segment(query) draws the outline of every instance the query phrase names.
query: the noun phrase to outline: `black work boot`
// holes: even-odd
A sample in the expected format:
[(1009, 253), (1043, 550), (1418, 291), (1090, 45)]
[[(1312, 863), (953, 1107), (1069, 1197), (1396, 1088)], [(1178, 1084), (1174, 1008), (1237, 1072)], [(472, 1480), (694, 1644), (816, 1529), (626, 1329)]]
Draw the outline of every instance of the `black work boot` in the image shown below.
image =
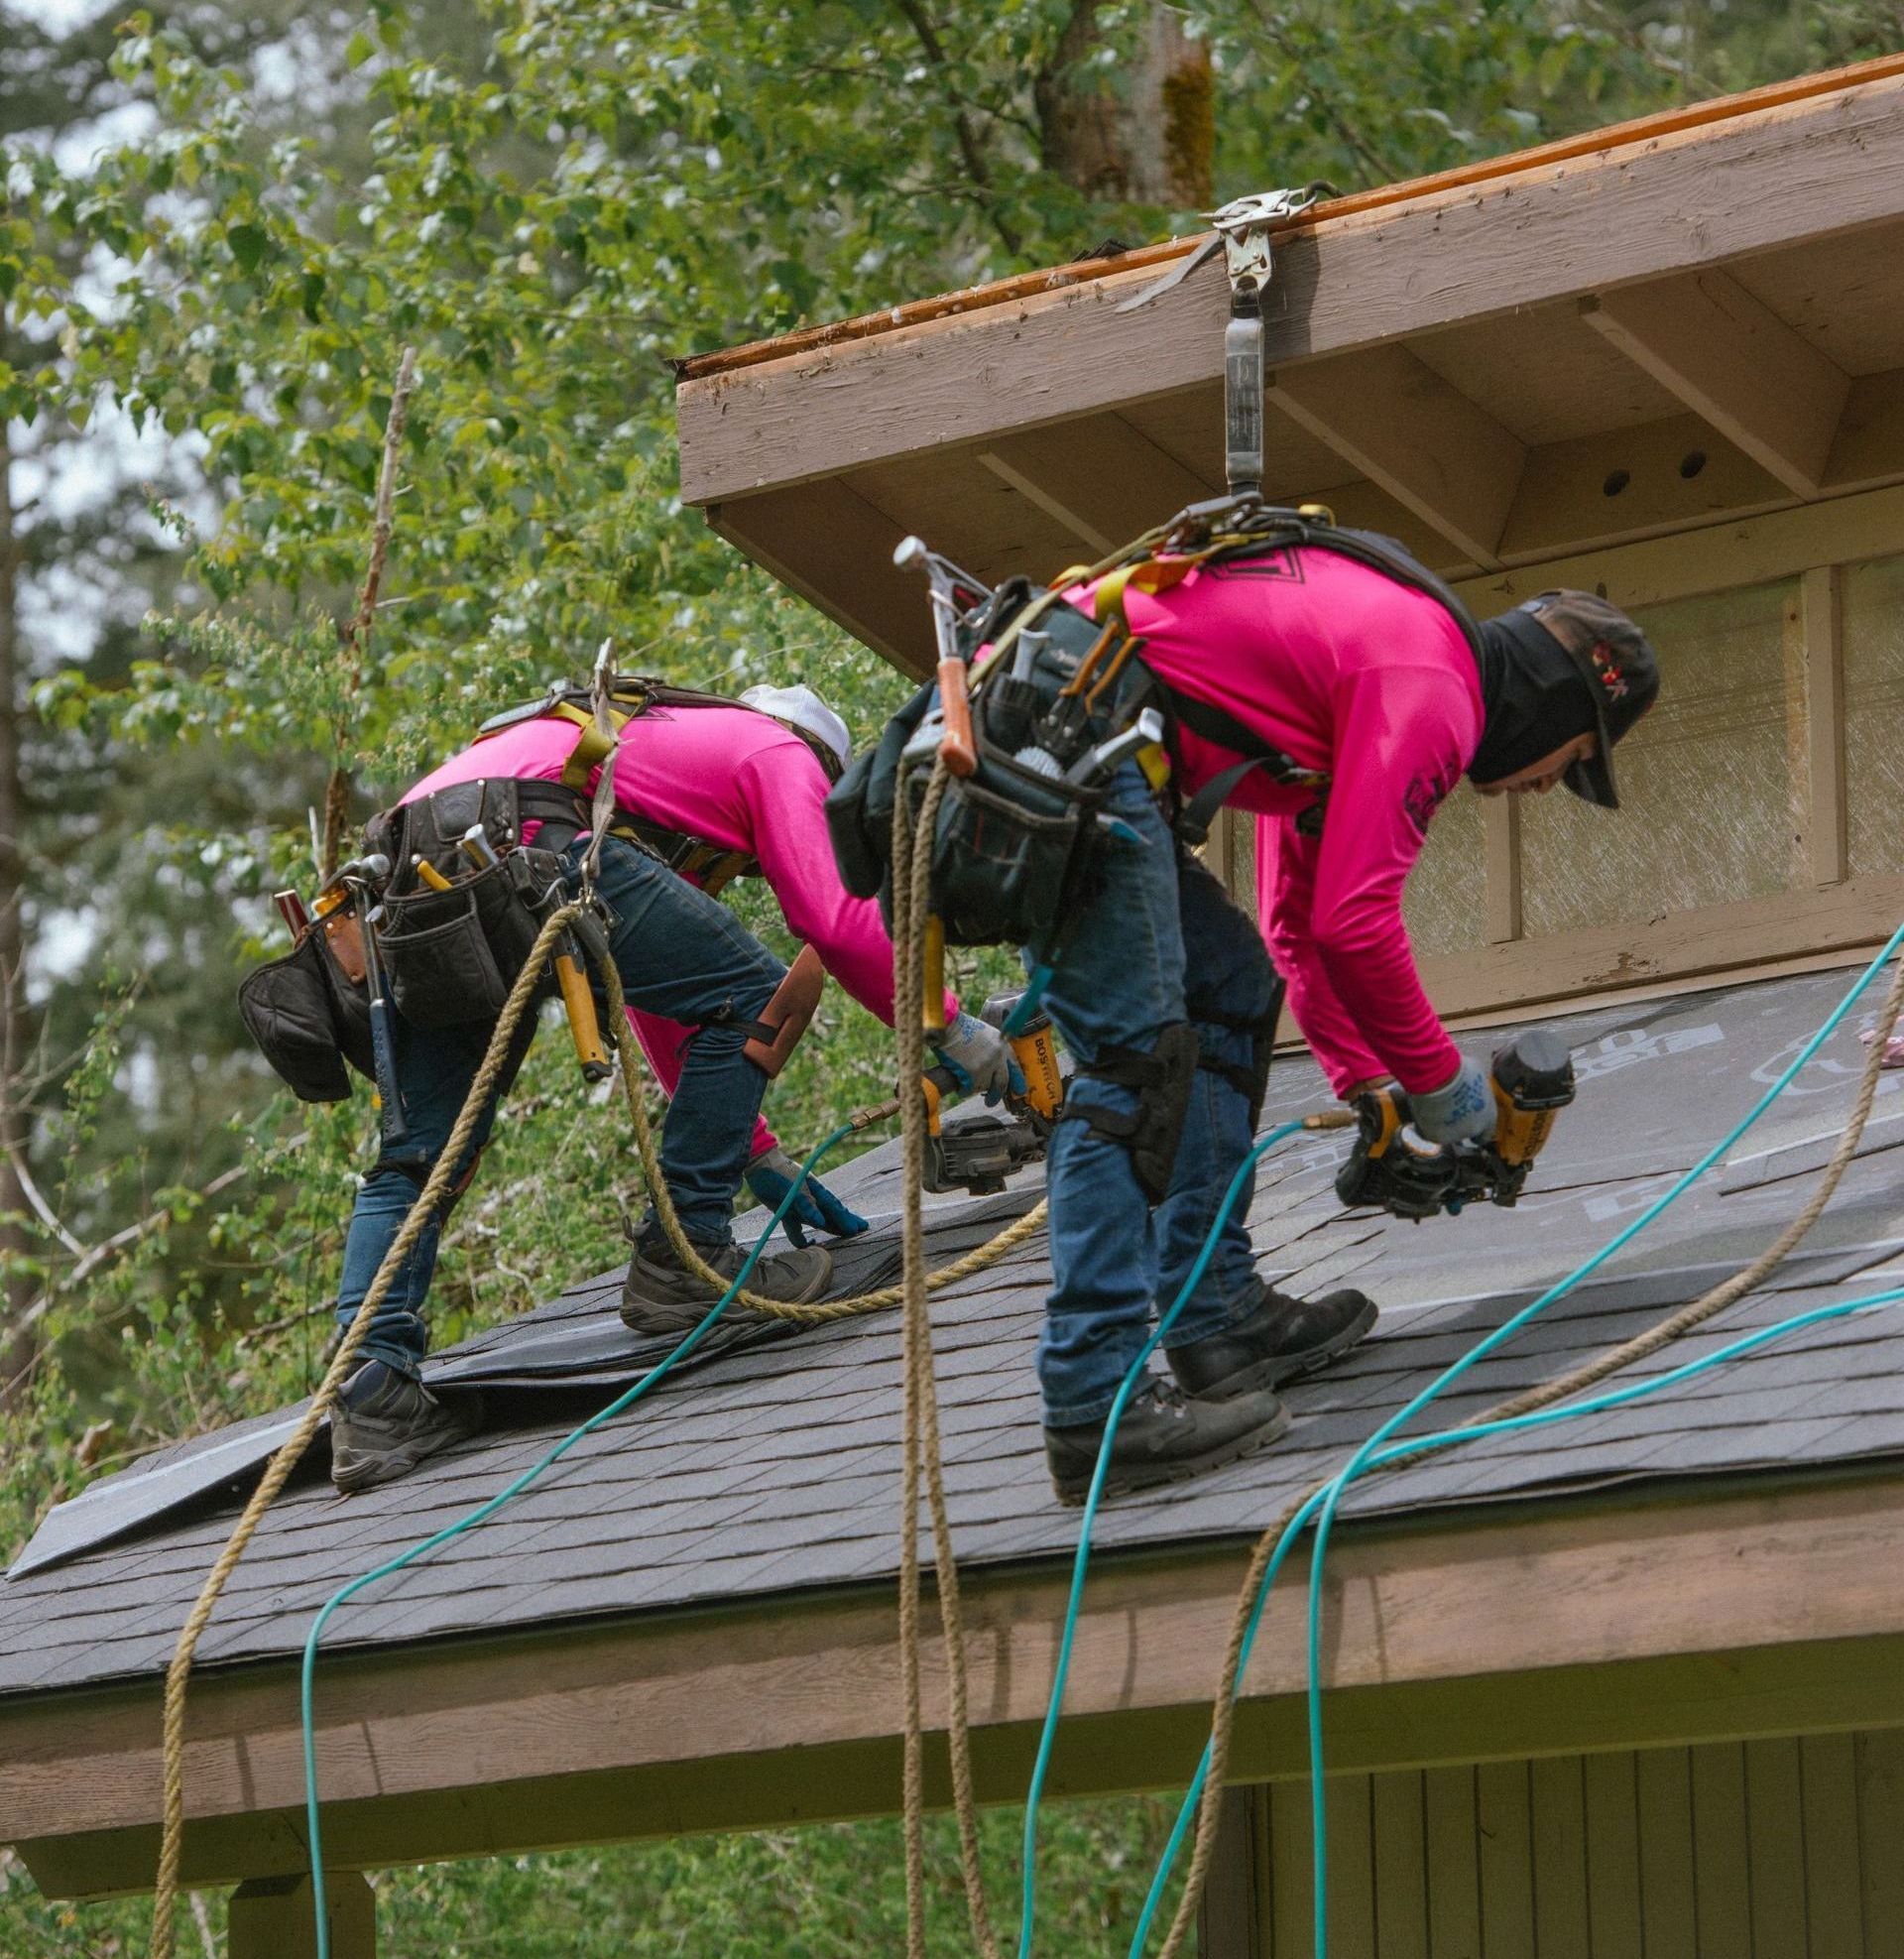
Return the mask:
[(460, 1394), (447, 1403), (435, 1398), (419, 1381), (376, 1359), (361, 1365), (343, 1384), (331, 1413), (332, 1481), (339, 1493), (352, 1494), (401, 1477), (429, 1455), (475, 1432), (481, 1421), (480, 1398)]
[(1369, 1332), (1377, 1318), (1377, 1307), (1362, 1291), (1344, 1288), (1304, 1302), (1263, 1284), (1256, 1304), (1241, 1321), (1221, 1332), (1164, 1351), (1173, 1375), (1187, 1393), (1204, 1400), (1221, 1400), (1279, 1385), (1321, 1367), (1354, 1347)]
[[(624, 1284), (621, 1318), (634, 1331), (647, 1337), (686, 1333), (703, 1318), (724, 1290), (684, 1271), (662, 1233), (644, 1230), (633, 1242), (633, 1253)], [(824, 1294), (834, 1267), (830, 1252), (810, 1246), (765, 1256), (755, 1266), (745, 1289), (787, 1304), (809, 1303)], [(730, 1282), (744, 1264), (748, 1253), (732, 1239), (720, 1244), (690, 1240), (703, 1260)], [(724, 1317), (761, 1319), (766, 1316), (737, 1304)]]
[[(1153, 1377), (1130, 1402), (1117, 1429), (1103, 1495), (1113, 1497), (1190, 1478), (1233, 1462), (1276, 1441), (1289, 1425), (1289, 1413), (1275, 1395), (1265, 1390), (1215, 1402), (1188, 1397), (1172, 1383)], [(1081, 1504), (1088, 1493), (1105, 1430), (1103, 1420), (1044, 1429), (1046, 1455), (1056, 1494), (1065, 1504)]]

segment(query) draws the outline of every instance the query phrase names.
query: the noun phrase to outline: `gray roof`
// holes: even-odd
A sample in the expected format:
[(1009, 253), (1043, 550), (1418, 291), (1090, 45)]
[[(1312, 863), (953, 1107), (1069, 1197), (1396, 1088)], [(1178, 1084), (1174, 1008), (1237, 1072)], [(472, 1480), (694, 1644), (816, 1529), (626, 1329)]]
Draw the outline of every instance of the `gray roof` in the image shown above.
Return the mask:
[[(1844, 991), (1845, 976), (1831, 972), (1602, 1009), (1557, 1022), (1573, 1044), (1582, 1085), (1517, 1211), (1487, 1208), (1420, 1226), (1340, 1211), (1331, 1184), (1344, 1138), (1302, 1137), (1266, 1161), (1250, 1216), (1263, 1274), (1304, 1292), (1353, 1281), (1384, 1306), (1375, 1336), (1326, 1376), (1287, 1391), (1296, 1424), (1275, 1450), (1179, 1489), (1107, 1507), (1098, 1535), (1107, 1550), (1217, 1539), (1254, 1530), (1474, 1340), (1611, 1236), (1741, 1114)], [(890, 1579), (897, 1561), (899, 1327), (891, 1312), (713, 1357), (597, 1433), (499, 1518), (354, 1602), (332, 1621), (329, 1648), (431, 1638)], [(1538, 1434), (1480, 1443), (1365, 1488), (1349, 1506), (1357, 1514), (1435, 1508), (1645, 1480), (1801, 1469), (1904, 1455), (1904, 1314), (1878, 1312), (1830, 1324), (1644, 1403)], [(200, 1649), (206, 1663), (282, 1656), (298, 1649), (313, 1613), (335, 1586), (474, 1507), (654, 1357), (619, 1328), (612, 1274), (438, 1358), (444, 1391), (485, 1380), (488, 1428), (398, 1484), (340, 1501), (313, 1465), (281, 1497), (232, 1582)], [(162, 1452), (57, 1511), (0, 1592), (0, 1693), (152, 1675), (163, 1670), (180, 1620), (280, 1420), (272, 1417)], [(1617, 1341), (1748, 1260), (1800, 1203), (1849, 1105), (1870, 1014), (1858, 1010), (1732, 1156), (1605, 1271), (1482, 1367), (1443, 1406), (1450, 1421)], [(1041, 1237), (935, 1302), (949, 1498), (960, 1554), (972, 1567), (1069, 1555), (1078, 1517), (1054, 1503), (1043, 1467), (1032, 1360), (1047, 1271)], [(1656, 1372), (1777, 1316), (1904, 1281), (1904, 1098), (1887, 1075), (1863, 1152), (1813, 1236), (1764, 1292), (1650, 1364)], [(891, 1145), (854, 1163), (835, 1182), (880, 1224), (846, 1261), (845, 1284), (865, 1284), (891, 1265), (898, 1170)], [(938, 1258), (984, 1235), (1036, 1195), (1032, 1171), (1003, 1200), (937, 1200), (932, 1214)], [(1326, 1099), (1312, 1063), (1279, 1061), (1265, 1122)]]

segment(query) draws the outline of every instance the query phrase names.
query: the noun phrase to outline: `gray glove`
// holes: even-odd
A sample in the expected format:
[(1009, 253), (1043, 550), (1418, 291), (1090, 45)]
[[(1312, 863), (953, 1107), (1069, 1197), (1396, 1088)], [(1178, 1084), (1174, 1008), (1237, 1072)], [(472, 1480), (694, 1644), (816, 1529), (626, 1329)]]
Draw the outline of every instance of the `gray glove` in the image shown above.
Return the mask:
[(1024, 1077), (1002, 1032), (963, 1010), (949, 1028), (931, 1043), (939, 1060), (951, 1069), (967, 1089), (983, 1094), (988, 1104), (996, 1104), (1008, 1092), (1024, 1093)]
[(1439, 1144), (1483, 1142), (1492, 1137), (1496, 1121), (1492, 1092), (1486, 1072), (1474, 1061), (1464, 1061), (1448, 1082), (1432, 1092), (1409, 1095), (1414, 1127), (1425, 1140)]

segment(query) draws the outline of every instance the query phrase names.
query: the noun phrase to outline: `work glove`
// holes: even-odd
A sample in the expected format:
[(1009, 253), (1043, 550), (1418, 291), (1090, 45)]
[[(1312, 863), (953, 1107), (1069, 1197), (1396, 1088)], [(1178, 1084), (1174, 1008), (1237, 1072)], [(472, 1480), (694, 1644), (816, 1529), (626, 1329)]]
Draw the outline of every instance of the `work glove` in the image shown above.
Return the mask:
[[(851, 1237), (869, 1230), (868, 1221), (848, 1208), (815, 1177), (808, 1176), (797, 1197), (780, 1222), (792, 1245), (803, 1248), (809, 1243), (805, 1232), (808, 1226), (834, 1237)], [(800, 1166), (778, 1144), (753, 1159), (746, 1172), (746, 1180), (755, 1197), (771, 1209), (776, 1209), (800, 1172)]]
[(1450, 1080), (1432, 1092), (1409, 1094), (1414, 1127), (1423, 1138), (1435, 1144), (1476, 1143), (1491, 1139), (1496, 1123), (1493, 1095), (1487, 1075), (1479, 1064), (1464, 1060)]
[(982, 1093), (988, 1105), (996, 1105), (1006, 1093), (1023, 1094), (1026, 1082), (1010, 1044), (999, 1029), (962, 1010), (951, 1025), (931, 1043), (938, 1060), (952, 1072), (963, 1090)]

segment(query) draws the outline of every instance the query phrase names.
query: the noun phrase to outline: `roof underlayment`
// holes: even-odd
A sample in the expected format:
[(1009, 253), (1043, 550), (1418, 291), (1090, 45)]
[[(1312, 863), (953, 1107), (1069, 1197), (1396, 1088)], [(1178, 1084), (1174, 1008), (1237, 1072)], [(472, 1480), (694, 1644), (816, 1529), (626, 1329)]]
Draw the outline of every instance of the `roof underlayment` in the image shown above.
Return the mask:
[[(1264, 1162), (1250, 1219), (1263, 1274), (1302, 1292), (1353, 1281), (1384, 1307), (1374, 1338), (1326, 1376), (1287, 1391), (1296, 1424), (1275, 1450), (1179, 1489), (1107, 1507), (1098, 1537), (1108, 1551), (1251, 1534), (1458, 1354), (1623, 1226), (1747, 1109), (1844, 992), (1844, 974), (1818, 973), (1585, 1012), (1555, 1023), (1572, 1042), (1581, 1085), (1520, 1206), (1416, 1226), (1340, 1210), (1331, 1188), (1341, 1136), (1302, 1137)], [(887, 1312), (713, 1356), (590, 1438), (499, 1518), (355, 1602), (332, 1623), (329, 1645), (364, 1647), (892, 1579), (897, 1556), (899, 1327)], [(633, 1342), (616, 1319), (616, 1274), (436, 1357), (431, 1376), (447, 1390), (485, 1386), (487, 1429), (398, 1484), (342, 1501), (320, 1477), (321, 1452), (271, 1513), (212, 1620), (200, 1661), (260, 1659), (292, 1653), (332, 1589), (482, 1501), (661, 1351)], [(1361, 1490), (1351, 1513), (1417, 1511), (1650, 1480), (1807, 1469), (1904, 1455), (1904, 1314), (1878, 1312), (1825, 1326), (1636, 1406), (1535, 1435), (1475, 1444)], [(156, 1675), (247, 1482), (290, 1418), (278, 1415), (164, 1451), (54, 1511), (0, 1591), (0, 1694)], [(1802, 1202), (1850, 1103), (1871, 1012), (1854, 1012), (1739, 1148), (1606, 1271), (1474, 1373), (1441, 1407), (1452, 1422), (1627, 1337), (1750, 1259)], [(960, 1556), (975, 1566), (1068, 1555), (1078, 1520), (1054, 1502), (1043, 1467), (1032, 1359), (1048, 1274), (1041, 1236), (934, 1305), (949, 1499)], [(1863, 1149), (1812, 1238), (1761, 1293), (1635, 1372), (1658, 1371), (1808, 1306), (1904, 1281), (1904, 1094), (1887, 1074)], [(886, 1146), (830, 1180), (877, 1224), (842, 1260), (842, 1289), (883, 1282), (895, 1263), (896, 1147)], [(1033, 1201), (1035, 1172), (1003, 1199), (938, 1201), (932, 1251), (940, 1264)], [(1265, 1124), (1328, 1099), (1307, 1057), (1277, 1062)]]

